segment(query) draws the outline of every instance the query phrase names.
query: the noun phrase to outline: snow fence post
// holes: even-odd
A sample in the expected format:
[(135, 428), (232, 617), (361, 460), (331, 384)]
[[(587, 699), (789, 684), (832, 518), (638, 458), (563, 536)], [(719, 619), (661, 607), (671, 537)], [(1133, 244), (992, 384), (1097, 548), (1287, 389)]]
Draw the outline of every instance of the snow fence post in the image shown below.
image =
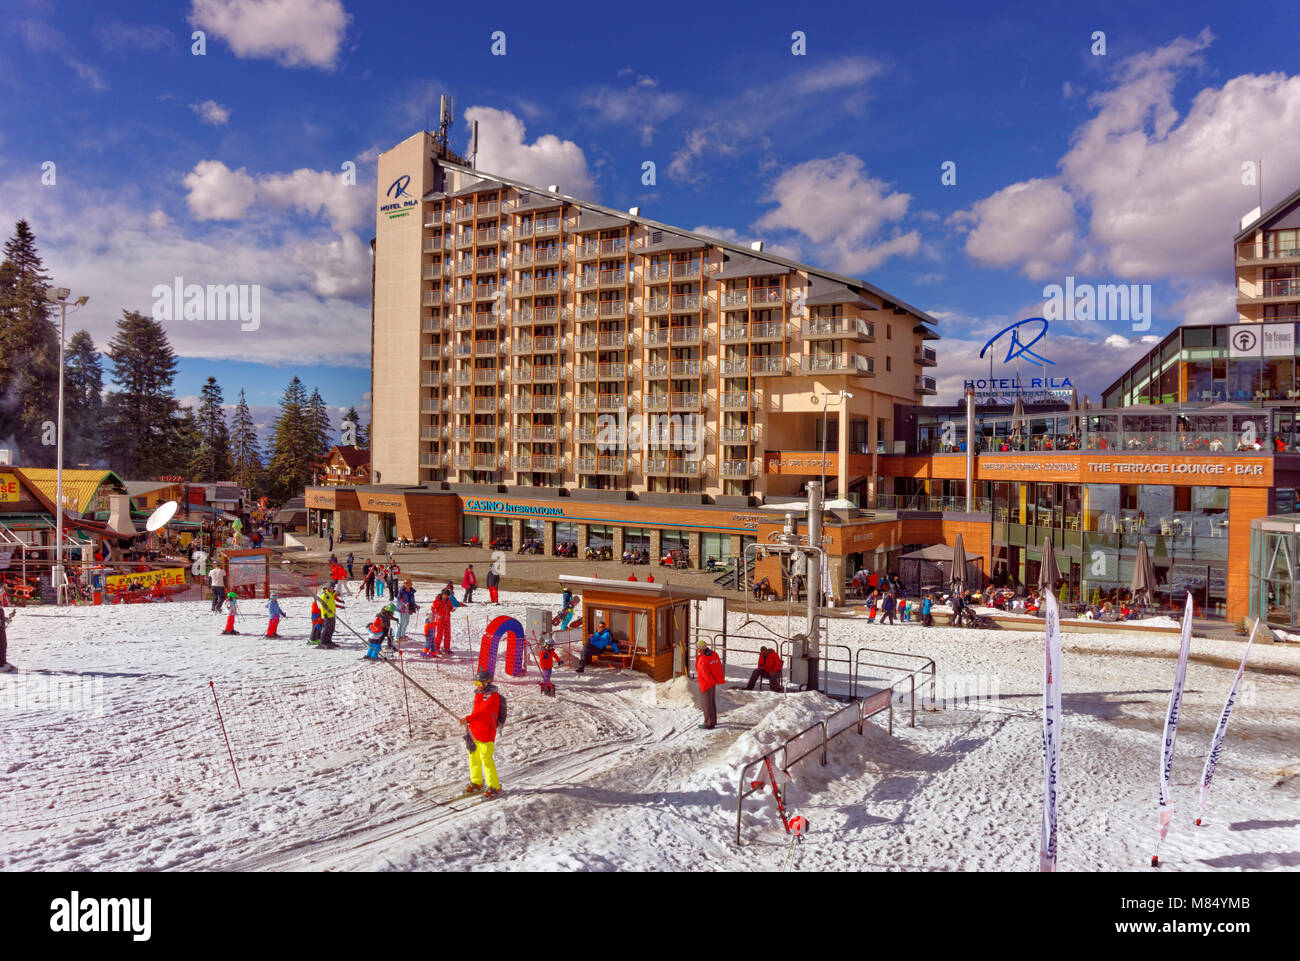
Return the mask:
[(238, 787), (242, 790), (242, 786), (235, 763), (228, 736), (224, 724), (213, 682), (210, 679), (209, 686), (212, 692), (221, 728), (228, 752), (229, 757)]

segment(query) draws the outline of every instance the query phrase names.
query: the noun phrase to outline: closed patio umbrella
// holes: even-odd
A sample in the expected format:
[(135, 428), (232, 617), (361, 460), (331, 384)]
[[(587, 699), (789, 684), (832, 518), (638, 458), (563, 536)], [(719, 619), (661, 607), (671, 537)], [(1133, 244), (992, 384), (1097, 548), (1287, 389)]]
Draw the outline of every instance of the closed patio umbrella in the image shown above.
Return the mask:
[(1156, 585), (1156, 579), (1154, 567), (1146, 544), (1144, 540), (1140, 540), (1138, 545), (1133, 576), (1130, 587), (1131, 594), (1134, 605), (1151, 605)]
[(1022, 439), (1025, 427), (1027, 426), (1022, 398), (1017, 395), (1013, 408), (1010, 432), (1010, 436), (1014, 439), (1018, 440)]
[(962, 534), (958, 532), (953, 548), (953, 553), (949, 571), (949, 582), (955, 592), (964, 589), (965, 579), (965, 554)]
[(1072, 388), (1071, 394), (1070, 407), (1073, 413), (1070, 419), (1070, 432), (1075, 435), (1081, 434), (1079, 412), (1079, 396), (1077, 390)]
[(1038, 582), (1038, 588), (1040, 592), (1046, 590), (1055, 590), (1055, 584), (1063, 578), (1055, 555), (1051, 535), (1044, 536)]

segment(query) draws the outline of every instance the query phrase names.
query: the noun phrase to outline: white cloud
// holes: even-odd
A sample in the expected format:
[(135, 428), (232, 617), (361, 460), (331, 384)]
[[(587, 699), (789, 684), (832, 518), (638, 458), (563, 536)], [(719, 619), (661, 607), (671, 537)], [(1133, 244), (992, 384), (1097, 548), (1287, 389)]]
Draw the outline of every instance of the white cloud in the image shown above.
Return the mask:
[(87, 63), (78, 56), (72, 44), (63, 33), (41, 20), (29, 19), (17, 22), (17, 28), (30, 50), (38, 54), (47, 54), (58, 56), (66, 67), (74, 72), (80, 80), (96, 92), (102, 92), (108, 89), (109, 85), (97, 67)]
[(869, 176), (861, 159), (851, 154), (840, 154), (833, 157), (806, 161), (779, 174), (766, 199), (778, 205), (759, 218), (753, 226), (759, 231), (784, 230), (800, 233), (817, 245), (819, 262), (845, 274), (870, 271), (892, 256), (916, 254), (920, 247), (919, 232), (913, 231), (881, 237), (886, 228), (905, 217), (911, 198), (908, 194), (891, 192), (889, 183)]
[(198, 163), (183, 182), (189, 190), (187, 199), (191, 211), (200, 219), (237, 220), (270, 210), (296, 210), (315, 215), (324, 215), (332, 228), (338, 231), (352, 230), (371, 223), (373, 215), (368, 191), (362, 185), (344, 185), (338, 173), (300, 169), (288, 174), (270, 174), (254, 177), (243, 168), (232, 171), (221, 161), (205, 160)]
[[(756, 235), (742, 235), (733, 228), (702, 225), (692, 228), (692, 232), (725, 240), (731, 243), (748, 247), (755, 241), (764, 239)], [(798, 247), (786, 244), (770, 243), (765, 240), (763, 252), (788, 259), (803, 262), (803, 256), (801, 251)]]
[(652, 144), (655, 126), (683, 109), (684, 100), (680, 95), (659, 92), (654, 78), (642, 76), (630, 87), (622, 89), (601, 86), (583, 94), (579, 102), (594, 113), (597, 119), (604, 122), (635, 127), (639, 131), (643, 145)]
[(1228, 275), (1227, 239), (1237, 232), (1240, 216), (1256, 204), (1257, 186), (1243, 183), (1243, 163), (1264, 159), (1265, 186), (1276, 185), (1264, 205), (1281, 197), (1300, 177), (1300, 151), (1295, 150), (1295, 133), (1300, 127), (1300, 76), (1244, 74), (1198, 91), (1184, 117), (1174, 107), (1174, 86), (1204, 65), (1202, 53), (1214, 39), (1207, 29), (1194, 39), (1182, 38), (1122, 63), (1115, 86), (1089, 98), (1095, 114), (1076, 130), (1056, 177), (1011, 185), (953, 218), (972, 227), (966, 251), (975, 260), (999, 266), (1016, 266), (1033, 278), (1048, 272), (1103, 270), (1116, 277), (1141, 281)]
[(228, 123), (231, 112), (229, 108), (212, 100), (207, 100), (201, 103), (190, 104), (190, 108), (199, 116), (202, 122), (215, 126), (220, 126)]
[(182, 182), (188, 190), (187, 202), (192, 213), (200, 220), (219, 219), (241, 219), (247, 214), (257, 195), (257, 184), (242, 167), (233, 172), (220, 161), (200, 160)]
[(948, 223), (959, 228), (970, 227), (964, 247), (968, 256), (986, 266), (1018, 268), (1031, 279), (1041, 279), (1060, 272), (1076, 251), (1074, 203), (1058, 181), (1037, 179), (1011, 185), (975, 203), (971, 209), (953, 214)]
[(868, 82), (883, 70), (879, 63), (866, 57), (850, 56), (814, 66), (802, 67), (779, 78), (746, 91), (740, 96), (699, 109), (700, 123), (686, 134), (684, 145), (675, 153), (667, 171), (675, 179), (691, 182), (702, 180), (701, 161), (710, 155), (728, 156), (746, 149), (765, 149), (773, 137), (787, 135), (791, 127), (798, 127), (807, 137), (812, 129), (843, 122), (845, 113), (861, 114), (869, 91)]
[(165, 228), (171, 224), (171, 219), (165, 212), (160, 209), (154, 209), (148, 216), (147, 220), (148, 226), (154, 229), (161, 229)]
[(557, 184), (561, 192), (579, 199), (595, 200), (595, 190), (583, 150), (575, 143), (550, 134), (543, 135), (531, 144), (525, 142), (525, 126), (513, 113), (477, 105), (465, 111), (464, 118), (467, 124), (479, 123), (479, 148), (476, 164), (482, 170), (541, 186)]
[(332, 70), (336, 65), (339, 52), (350, 19), (340, 0), (193, 0), (189, 23), (225, 39), (237, 57), (270, 59), (289, 67), (306, 66)]

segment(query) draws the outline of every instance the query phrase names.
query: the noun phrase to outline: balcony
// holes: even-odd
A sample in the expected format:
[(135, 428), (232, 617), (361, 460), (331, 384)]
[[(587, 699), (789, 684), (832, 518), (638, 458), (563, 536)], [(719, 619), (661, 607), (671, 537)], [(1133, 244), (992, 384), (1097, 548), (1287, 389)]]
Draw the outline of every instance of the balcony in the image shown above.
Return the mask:
[(475, 300), (489, 300), (494, 299), (499, 289), (497, 284), (493, 283), (487, 284), (479, 284), (475, 286), (474, 293)]
[(474, 411), (478, 413), (495, 413), (498, 407), (496, 398), (492, 397), (476, 397), (474, 401)]
[(600, 278), (596, 270), (577, 274), (575, 281), (575, 286), (577, 290), (589, 290), (597, 288)]
[(439, 291), (422, 291), (422, 306), (436, 306), (440, 304)]
[(666, 393), (646, 393), (643, 398), (644, 404), (646, 411), (664, 411), (669, 409), (669, 395)]
[(695, 477), (701, 474), (702, 460), (698, 458), (679, 458), (669, 457), (668, 462), (668, 472), (670, 476), (680, 476)]
[(532, 408), (537, 411), (556, 411), (559, 407), (559, 399), (556, 395), (550, 394), (543, 395), (539, 394), (532, 397)]
[(437, 468), (439, 465), (439, 455), (429, 452), (424, 452), (420, 454), (420, 466), (423, 468)]
[(539, 237), (558, 235), (561, 229), (561, 222), (559, 218), (550, 218), (534, 221), (532, 227), (532, 236)]
[(433, 334), (435, 338), (434, 342), (437, 343), (438, 336), (442, 334), (443, 319), (436, 317), (426, 317), (421, 319), (421, 332), (427, 334)]
[(474, 372), (474, 384), (482, 386), (488, 386), (495, 385), (505, 374), (504, 370), (498, 370), (494, 368), (488, 369), (476, 369)]
[(664, 327), (650, 328), (646, 333), (645, 338), (645, 343), (647, 346), (660, 345), (668, 345), (671, 341), (671, 332), (670, 328)]
[(592, 241), (577, 244), (575, 252), (578, 261), (584, 261), (597, 258), (599, 254), (599, 243)]
[(598, 283), (599, 287), (604, 288), (626, 286), (628, 279), (628, 273), (624, 270), (611, 271), (603, 270), (599, 272)]
[(463, 231), (455, 235), (455, 245), (456, 249), (462, 249), (474, 246), (474, 235), (472, 231)]
[(699, 377), (701, 369), (701, 362), (698, 360), (671, 361), (670, 370), (672, 377)]
[(575, 321), (592, 320), (598, 319), (599, 315), (599, 304), (594, 302), (589, 301), (575, 305), (574, 312)]
[(920, 375), (916, 375), (915, 380), (915, 390), (918, 394), (927, 395), (933, 395), (937, 394), (937, 387), (936, 380), (933, 376)]
[(494, 245), (500, 242), (500, 232), (495, 229), (479, 229), (474, 237), (478, 245)]
[(524, 325), (554, 323), (560, 319), (560, 309), (556, 307), (534, 307), (525, 305), (514, 311), (513, 322), (515, 326)]
[(785, 374), (785, 358), (781, 356), (752, 356), (727, 359), (723, 363), (723, 374), (733, 376), (751, 374), (762, 375)]
[(697, 411), (701, 410), (701, 395), (697, 392), (675, 392), (669, 395), (669, 406), (670, 410)]
[(602, 393), (597, 396), (597, 409), (601, 411), (617, 411), (625, 408), (629, 406), (627, 396), (622, 393)]
[(478, 340), (474, 342), (474, 356), (495, 356), (505, 345), (494, 340)]
[(764, 287), (749, 289), (741, 289), (724, 292), (722, 296), (722, 309), (727, 310), (745, 309), (751, 307), (760, 307), (779, 306), (782, 302), (782, 290), (778, 287)]
[(472, 371), (468, 370), (458, 370), (453, 372), (452, 377), (452, 383), (456, 385), (469, 385), (473, 383), (473, 378)]
[(489, 425), (475, 425), (473, 428), (473, 440), (481, 442), (495, 442), (497, 435), (497, 428)]
[(720, 476), (734, 478), (746, 478), (754, 476), (755, 471), (752, 463), (747, 460), (723, 460), (721, 467)]
[(822, 372), (837, 373), (854, 376), (874, 376), (874, 359), (855, 354), (837, 353), (829, 354), (811, 355), (805, 359), (806, 369), (810, 372)]
[(615, 363), (609, 363), (605, 364), (600, 364), (598, 370), (598, 379), (605, 380), (622, 380), (626, 379), (627, 368), (625, 364)]
[(673, 275), (669, 264), (665, 263), (652, 263), (649, 267), (646, 274), (646, 278), (648, 282), (666, 282), (670, 280)]
[(559, 379), (560, 373), (560, 369), (558, 365), (551, 365), (536, 365), (532, 368), (533, 374), (533, 381), (541, 383), (554, 383)]
[(698, 312), (701, 308), (702, 299), (700, 294), (685, 294), (671, 296), (671, 312)]
[(775, 321), (750, 323), (750, 338), (751, 342), (780, 341), (785, 338), (785, 325)]
[(597, 380), (597, 373), (598, 365), (594, 364), (584, 364), (574, 368), (574, 380), (580, 382), (588, 382)]
[(613, 349), (617, 350), (624, 349), (628, 343), (628, 337), (623, 331), (605, 331), (598, 334), (598, 343), (601, 349)]
[(1264, 240), (1248, 242), (1237, 245), (1237, 260), (1238, 264), (1261, 263), (1279, 264), (1285, 262), (1300, 263), (1300, 246), (1295, 242), (1278, 240), (1267, 236)]
[(473, 404), (470, 399), (459, 398), (454, 401), (454, 411), (457, 413), (471, 413), (473, 410)]
[(469, 257), (465, 257), (456, 262), (455, 267), (455, 272), (456, 276), (467, 276), (473, 274), (473, 260)]
[(643, 473), (648, 476), (666, 476), (668, 473), (668, 458), (664, 456), (648, 456), (643, 464)]
[(495, 272), (501, 269), (501, 260), (495, 255), (483, 257), (479, 257), (475, 260), (474, 265), (475, 270), (480, 273)]
[(463, 341), (455, 344), (453, 349), (455, 357), (468, 357), (473, 355), (473, 343), (468, 341)]
[(558, 459), (555, 455), (536, 454), (532, 455), (520, 456), (513, 457), (513, 465), (515, 470), (523, 471), (554, 472), (558, 470)]
[(526, 296), (530, 294), (543, 294), (554, 293), (559, 290), (559, 279), (555, 277), (524, 277), (515, 287), (515, 296)]
[(624, 318), (627, 313), (627, 302), (624, 300), (604, 300), (599, 302), (599, 317), (604, 318)]
[(720, 407), (724, 410), (748, 410), (753, 408), (755, 401), (755, 395), (751, 392), (727, 392), (720, 395)]
[(697, 345), (701, 343), (702, 339), (702, 330), (698, 327), (672, 327), (670, 334), (670, 342), (674, 345)]
[(524, 428), (524, 430), (531, 430), (531, 439), (535, 442), (555, 442), (558, 437), (558, 428), (554, 425), (538, 424), (540, 425), (534, 425), (530, 428)]
[(689, 262), (678, 262), (672, 263), (670, 272), (672, 280), (682, 280), (702, 277), (701, 264), (697, 261), (691, 261)]
[(436, 345), (424, 345), (421, 349), (421, 359), (435, 362), (434, 367), (436, 371), (437, 363), (441, 358), (441, 349)]
[(474, 208), (472, 204), (466, 204), (458, 207), (455, 212), (455, 218), (457, 222), (466, 222), (474, 219)]
[(721, 439), (724, 444), (748, 444), (750, 440), (750, 426), (740, 426), (738, 427), (723, 427), (720, 433)]
[(459, 331), (467, 331), (473, 329), (474, 325), (474, 319), (471, 314), (463, 313), (455, 316), (453, 323), (454, 330)]
[(671, 299), (668, 295), (659, 295), (644, 298), (643, 303), (644, 311), (647, 316), (654, 315), (665, 314), (669, 312)]
[(838, 318), (813, 318), (806, 323), (804, 333), (804, 340), (833, 339), (846, 339), (869, 343), (875, 341), (874, 322), (865, 319), (840, 317)]
[(473, 291), (471, 287), (467, 286), (463, 286), (456, 290), (455, 299), (458, 304), (469, 303), (473, 301)]
[(928, 347), (917, 347), (915, 353), (915, 360), (919, 365), (930, 367), (937, 365), (937, 355), (935, 349)]

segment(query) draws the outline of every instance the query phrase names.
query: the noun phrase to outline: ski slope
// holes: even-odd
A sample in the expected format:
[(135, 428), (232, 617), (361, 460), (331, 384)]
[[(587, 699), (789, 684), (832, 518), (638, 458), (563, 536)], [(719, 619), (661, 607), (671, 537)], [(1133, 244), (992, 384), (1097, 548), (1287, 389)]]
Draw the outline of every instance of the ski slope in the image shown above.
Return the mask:
[[(307, 599), (289, 598), (279, 640), (219, 635), (224, 619), (200, 602), (21, 611), (10, 629), (10, 656), (20, 673), (0, 675), (0, 798), (0, 864), (2, 870), (961, 870), (1036, 870), (1041, 797), (1041, 635), (832, 620), (830, 642), (933, 656), (941, 678), (977, 679), (996, 697), (950, 709), (918, 711), (915, 729), (898, 705), (892, 738), (878, 717), (861, 737), (850, 731), (831, 743), (828, 767), (803, 763), (788, 791), (788, 807), (812, 824), (806, 842), (791, 847), (768, 794), (746, 801), (740, 848), (734, 844), (737, 781), (741, 764), (843, 706), (821, 695), (728, 691), (719, 696), (720, 727), (705, 732), (685, 681), (656, 685), (641, 674), (592, 667), (584, 676), (556, 670), (557, 699), (541, 698), (533, 682), (504, 682), (511, 715), (495, 752), (505, 795), (489, 802), (456, 797), (469, 778), (456, 723), (410, 689), (410, 728), (397, 672), (359, 660), (364, 645), (340, 625), (337, 652), (307, 647)], [(1300, 868), (1300, 649), (1256, 644), (1218, 769), (1205, 828), (1192, 826), (1204, 753), (1245, 644), (1194, 638), (1174, 771), (1175, 822), (1161, 850), (1162, 871)], [(1176, 634), (1065, 635), (1060, 865), (1077, 871), (1145, 869), (1154, 847), (1160, 737), (1177, 648)], [(500, 607), (476, 603), (453, 628), (454, 664), (411, 666), (409, 673), (458, 713), (469, 712), (470, 636), (476, 644), (488, 617), (555, 605), (555, 598), (503, 591)], [(237, 789), (214, 710), (212, 691), (226, 695), (224, 722), (243, 770)], [(139, 778), (115, 788), (112, 777), (127, 770), (164, 772), (151, 796), (142, 797)], [(242, 603), (241, 631), (264, 631), (264, 602)], [(351, 602), (343, 618), (359, 630), (380, 605)], [(729, 683), (747, 680), (753, 657), (728, 663)], [(53, 683), (76, 686), (83, 698), (51, 697)], [(784, 616), (757, 620), (783, 633)]]

